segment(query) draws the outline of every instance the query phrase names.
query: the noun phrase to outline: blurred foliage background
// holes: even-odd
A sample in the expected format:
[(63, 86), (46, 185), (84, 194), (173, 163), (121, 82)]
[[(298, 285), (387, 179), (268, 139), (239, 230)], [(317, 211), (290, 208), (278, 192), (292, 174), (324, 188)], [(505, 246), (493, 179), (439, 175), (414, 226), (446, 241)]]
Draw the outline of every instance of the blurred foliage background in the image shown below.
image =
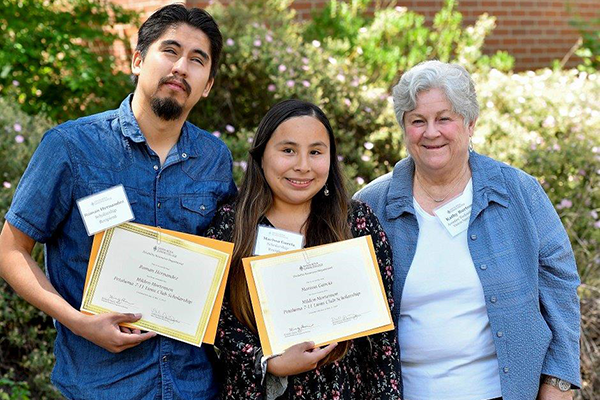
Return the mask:
[[(291, 0), (237, 0), (225, 7), (215, 2), (209, 9), (223, 30), (224, 52), (216, 83), (210, 97), (196, 106), (189, 120), (224, 140), (232, 151), (238, 183), (246, 165), (247, 152), (259, 121), (272, 104), (292, 96), (318, 103), (330, 119), (336, 133), (340, 156), (352, 191), (390, 170), (405, 154), (401, 132), (392, 113), (390, 89), (405, 70), (422, 61), (435, 58), (460, 63), (471, 72), (477, 86), (481, 111), (474, 138), (475, 150), (525, 170), (540, 179), (569, 233), (582, 279), (582, 370), (585, 385), (578, 398), (593, 399), (600, 394), (600, 280), (600, 73), (600, 33), (590, 28), (594, 23), (573, 17), (573, 24), (581, 29), (582, 37), (577, 53), (583, 61), (576, 70), (563, 70), (558, 67), (512, 74), (513, 58), (503, 51), (487, 56), (481, 51), (486, 38), (495, 27), (495, 17), (482, 14), (473, 26), (465, 26), (454, 0), (447, 0), (429, 27), (423, 16), (401, 7), (376, 8), (374, 13), (367, 11), (368, 0), (330, 1), (325, 8), (315, 13), (311, 21), (298, 22), (289, 6)], [(0, 0), (0, 220), (5, 215), (20, 177), (44, 132), (54, 124), (117, 106), (133, 88), (130, 77), (119, 69), (109, 51), (111, 43), (125, 39), (114, 33), (118, 24), (139, 23), (137, 16), (103, 0)], [(53, 362), (52, 347), (54, 332), (51, 319), (19, 299), (4, 281), (0, 281), (0, 399), (60, 398), (48, 381)], [(36, 246), (35, 255), (42, 262), (42, 247)]]

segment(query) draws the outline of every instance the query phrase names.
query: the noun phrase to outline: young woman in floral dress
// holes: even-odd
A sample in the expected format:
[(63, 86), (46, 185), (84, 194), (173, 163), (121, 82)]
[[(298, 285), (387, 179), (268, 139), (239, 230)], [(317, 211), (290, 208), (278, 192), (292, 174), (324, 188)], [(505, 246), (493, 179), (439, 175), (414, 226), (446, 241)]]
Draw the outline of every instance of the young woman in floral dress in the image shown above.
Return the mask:
[(206, 236), (235, 243), (228, 286), (215, 345), (219, 352), (224, 379), (222, 393), (223, 399), (400, 399), (399, 360), (396, 334), (392, 331), (315, 348), (312, 342), (301, 343), (268, 360), (263, 357), (241, 259), (253, 255), (258, 224), (304, 234), (306, 247), (314, 246), (371, 234), (390, 308), (394, 306), (392, 299), (392, 254), (386, 236), (373, 212), (363, 203), (351, 201), (346, 192), (337, 156), (333, 130), (323, 111), (312, 103), (288, 99), (276, 105), (268, 112), (259, 125), (248, 160), (248, 166), (235, 204), (221, 206)]

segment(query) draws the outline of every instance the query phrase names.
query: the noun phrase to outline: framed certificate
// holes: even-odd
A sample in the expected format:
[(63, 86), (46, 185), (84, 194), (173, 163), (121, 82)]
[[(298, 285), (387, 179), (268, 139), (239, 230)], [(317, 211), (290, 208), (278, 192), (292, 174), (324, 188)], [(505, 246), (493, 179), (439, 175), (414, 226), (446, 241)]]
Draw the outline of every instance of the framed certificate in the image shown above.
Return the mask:
[(226, 285), (233, 244), (138, 224), (126, 223), (110, 229), (94, 237), (83, 296), (81, 311), (91, 314), (110, 312), (142, 313), (142, 319), (127, 326), (153, 332), (197, 346), (203, 342), (213, 344)]
[(313, 341), (319, 346), (394, 329), (393, 323), (370, 235), (340, 242), (300, 250), (243, 259), (244, 268), (264, 356), (281, 353), (291, 346), (304, 341)]

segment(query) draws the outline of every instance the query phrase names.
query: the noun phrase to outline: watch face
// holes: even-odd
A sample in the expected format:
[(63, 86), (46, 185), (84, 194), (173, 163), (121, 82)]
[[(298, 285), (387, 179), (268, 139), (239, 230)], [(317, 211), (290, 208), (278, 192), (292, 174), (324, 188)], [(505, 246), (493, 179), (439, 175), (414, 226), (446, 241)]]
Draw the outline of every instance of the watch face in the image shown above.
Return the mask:
[(570, 389), (571, 385), (569, 382), (562, 380), (558, 380), (558, 388), (562, 391), (567, 391)]

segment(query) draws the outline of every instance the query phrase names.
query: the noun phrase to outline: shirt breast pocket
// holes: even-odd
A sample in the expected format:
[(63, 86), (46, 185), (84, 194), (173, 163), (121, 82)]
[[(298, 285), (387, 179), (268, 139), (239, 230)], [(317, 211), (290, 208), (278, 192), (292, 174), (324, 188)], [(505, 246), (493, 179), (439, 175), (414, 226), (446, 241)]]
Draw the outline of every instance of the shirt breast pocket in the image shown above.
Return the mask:
[(216, 210), (216, 200), (214, 196), (210, 195), (184, 195), (180, 200), (181, 210), (181, 214), (177, 217), (183, 227), (185, 227), (185, 231), (198, 235), (205, 231), (215, 214)]

